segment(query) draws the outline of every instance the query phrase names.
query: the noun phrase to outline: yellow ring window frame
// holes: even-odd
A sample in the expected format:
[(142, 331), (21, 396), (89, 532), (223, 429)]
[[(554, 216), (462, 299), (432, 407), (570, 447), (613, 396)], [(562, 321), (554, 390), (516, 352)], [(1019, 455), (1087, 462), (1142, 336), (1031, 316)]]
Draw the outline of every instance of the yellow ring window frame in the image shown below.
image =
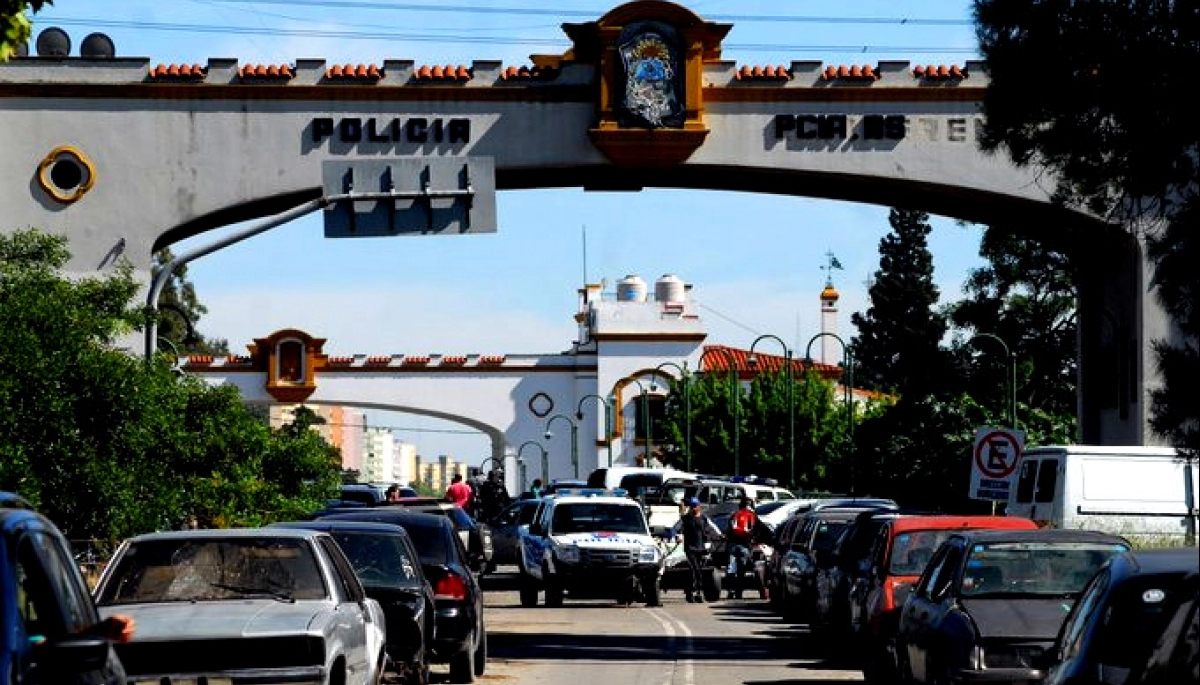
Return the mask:
[[(67, 145), (57, 147), (47, 154), (39, 164), (38, 173), (38, 181), (43, 190), (57, 201), (68, 204), (77, 201), (93, 187), (96, 178), (95, 167), (87, 157), (75, 147)], [(61, 188), (51, 178), (52, 171), (55, 165), (65, 161), (73, 162), (83, 169), (83, 177), (79, 183), (73, 187), (68, 189)]]

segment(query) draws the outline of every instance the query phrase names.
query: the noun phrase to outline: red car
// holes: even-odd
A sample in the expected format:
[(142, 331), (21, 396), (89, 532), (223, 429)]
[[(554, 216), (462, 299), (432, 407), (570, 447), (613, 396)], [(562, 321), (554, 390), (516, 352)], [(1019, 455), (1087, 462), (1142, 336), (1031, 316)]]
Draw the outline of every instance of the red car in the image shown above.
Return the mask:
[(969, 529), (1036, 529), (1038, 525), (1029, 519), (1020, 517), (980, 515), (906, 515), (887, 521), (879, 531), (873, 547), (869, 574), (859, 585), (851, 589), (850, 600), (851, 623), (860, 638), (864, 678), (868, 683), (894, 683), (898, 676), (895, 650), (899, 611), (937, 547), (954, 532)]

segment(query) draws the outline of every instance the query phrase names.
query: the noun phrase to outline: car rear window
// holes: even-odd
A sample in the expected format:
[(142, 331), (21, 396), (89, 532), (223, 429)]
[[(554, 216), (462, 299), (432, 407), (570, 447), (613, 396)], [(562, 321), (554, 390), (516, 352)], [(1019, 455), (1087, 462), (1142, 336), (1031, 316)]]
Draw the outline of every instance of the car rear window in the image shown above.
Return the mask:
[(399, 533), (385, 534), (351, 531), (330, 531), (350, 562), (363, 585), (367, 587), (412, 587), (422, 582), (419, 571), (420, 559), (413, 558)]
[(941, 543), (956, 531), (948, 530), (920, 530), (902, 533), (895, 536), (888, 568), (888, 574), (896, 576), (920, 576), (933, 553)]
[(419, 555), (422, 565), (442, 565), (448, 562), (450, 553), (447, 543), (445, 525), (441, 522), (448, 520), (431, 515), (415, 513), (411, 515), (365, 511), (367, 512), (349, 512), (322, 517), (323, 519), (363, 521), (393, 524), (405, 528)]

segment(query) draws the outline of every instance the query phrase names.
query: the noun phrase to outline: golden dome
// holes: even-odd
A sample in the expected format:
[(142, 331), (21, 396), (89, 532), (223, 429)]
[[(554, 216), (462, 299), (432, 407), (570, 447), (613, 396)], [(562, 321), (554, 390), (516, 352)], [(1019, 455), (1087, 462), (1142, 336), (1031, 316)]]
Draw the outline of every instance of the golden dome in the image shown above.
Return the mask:
[(836, 301), (840, 298), (838, 291), (834, 288), (832, 284), (826, 284), (820, 295), (820, 300), (831, 302)]

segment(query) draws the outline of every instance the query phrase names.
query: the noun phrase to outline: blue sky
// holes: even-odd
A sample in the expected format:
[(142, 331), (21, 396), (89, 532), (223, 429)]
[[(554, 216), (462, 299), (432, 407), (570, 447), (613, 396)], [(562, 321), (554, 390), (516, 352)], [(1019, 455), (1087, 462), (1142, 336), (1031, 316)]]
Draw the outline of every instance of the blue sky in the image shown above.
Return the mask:
[[(807, 340), (819, 330), (819, 295), (829, 252), (844, 266), (832, 276), (842, 296), (840, 334), (847, 341), (854, 335), (849, 314), (866, 308), (866, 282), (878, 267), (878, 241), (888, 232), (887, 207), (804, 198), (721, 192), (646, 190), (639, 193), (596, 193), (561, 189), (501, 192), (497, 197), (498, 233), (471, 236), (325, 239), (319, 215), (298, 220), (191, 263), (188, 275), (210, 312), (197, 325), (206, 336), (228, 338), (234, 351), (279, 328), (296, 327), (326, 339), (330, 354), (537, 353), (566, 350), (575, 338), (576, 291), (585, 281), (614, 283), (629, 273), (651, 281), (670, 272), (690, 283), (709, 332), (708, 343), (747, 347), (760, 334), (775, 334), (801, 353)], [(413, 59), (419, 64), (468, 64), (477, 59), (500, 59), (507, 65), (528, 65), (530, 53), (561, 54), (569, 45), (560, 24), (593, 21), (620, 3), (586, 1), (468, 0), (456, 5), (440, 0), (170, 0), (58, 0), (33, 17), (35, 31), (58, 25), (71, 35), (75, 55), (84, 36), (96, 30), (111, 36), (118, 56), (149, 58), (151, 63), (205, 63), (209, 57), (234, 57), (245, 63), (281, 64), (314, 57), (334, 63), (382, 63), (384, 59)], [(724, 43), (723, 58), (751, 65), (818, 59), (826, 64), (872, 64), (897, 58), (916, 64), (962, 64), (977, 57), (968, 0), (818, 2), (706, 1), (680, 3), (708, 20), (734, 24)], [(934, 216), (930, 243), (942, 299), (957, 299), (967, 270), (978, 267), (979, 228)], [(450, 454), (476, 464), (487, 455), (486, 442), (452, 424), (396, 414), (372, 414), (371, 424), (392, 426), (424, 455)], [(176, 252), (210, 243), (211, 234), (179, 245)]]

